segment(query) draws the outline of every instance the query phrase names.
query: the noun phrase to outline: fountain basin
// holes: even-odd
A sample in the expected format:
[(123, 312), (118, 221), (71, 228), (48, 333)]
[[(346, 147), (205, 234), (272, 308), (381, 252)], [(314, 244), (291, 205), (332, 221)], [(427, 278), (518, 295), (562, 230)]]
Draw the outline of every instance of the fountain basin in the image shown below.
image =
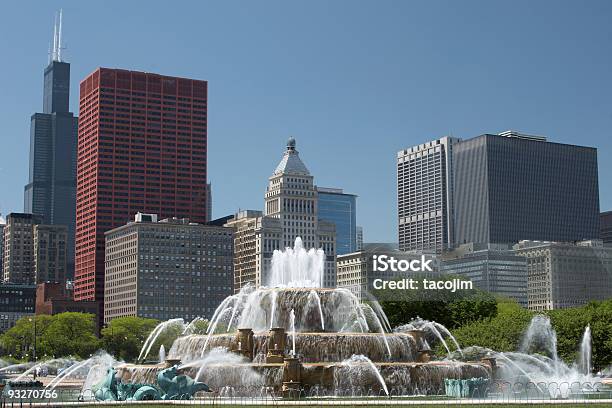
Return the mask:
[[(300, 384), (300, 389), (310, 395), (345, 396), (374, 394), (381, 395), (384, 391), (376, 371), (371, 369), (370, 364), (361, 362), (311, 363), (298, 364), (299, 373), (295, 373), (296, 365), (290, 368), (286, 358), (284, 363), (215, 363), (206, 365), (197, 378), (200, 367), (196, 366), (180, 368), (180, 372), (200, 381), (204, 381), (217, 393), (227, 389), (228, 385), (232, 387), (232, 395), (252, 395), (254, 389), (267, 389), (281, 395), (283, 383), (292, 382)], [(390, 393), (401, 395), (430, 394), (437, 395), (444, 393), (444, 379), (491, 378), (491, 367), (485, 363), (477, 362), (463, 363), (459, 362), (437, 361), (428, 363), (404, 362), (373, 362)], [(150, 382), (155, 380), (158, 371), (164, 368), (163, 364), (146, 366), (125, 364), (117, 367), (118, 377), (127, 382)]]
[[(418, 353), (417, 342), (411, 334), (405, 333), (334, 333), (303, 333), (297, 332), (295, 336), (296, 349), (303, 362), (307, 363), (322, 362), (336, 362), (345, 360), (354, 355), (362, 354), (366, 355), (373, 361), (387, 361), (410, 362), (417, 361)], [(215, 334), (209, 337), (205, 335), (190, 335), (177, 339), (168, 354), (168, 358), (188, 361), (200, 358), (206, 352), (216, 348), (221, 347), (231, 350), (236, 350), (240, 347), (246, 347), (239, 341), (237, 334)], [(268, 353), (270, 345), (270, 336), (268, 332), (259, 332), (252, 335), (252, 349), (247, 351), (255, 362), (260, 362)], [(283, 343), (285, 352), (289, 354), (290, 340)], [(271, 344), (279, 344), (277, 340)]]

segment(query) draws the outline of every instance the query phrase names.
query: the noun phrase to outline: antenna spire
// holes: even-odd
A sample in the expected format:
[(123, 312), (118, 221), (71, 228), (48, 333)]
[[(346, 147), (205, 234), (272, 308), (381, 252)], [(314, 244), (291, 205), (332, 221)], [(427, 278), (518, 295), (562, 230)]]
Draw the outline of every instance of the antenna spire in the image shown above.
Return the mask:
[(56, 11), (54, 18), (53, 44), (52, 50), (50, 52), (50, 61), (56, 61), (61, 62), (62, 60), (61, 52), (64, 47), (62, 47), (62, 29), (63, 11), (64, 10), (60, 9), (58, 14)]
[(56, 61), (57, 59), (57, 37), (58, 39), (57, 32), (58, 25), (57, 18), (57, 13), (55, 13), (54, 18), (54, 22), (53, 41), (53, 45), (52, 52), (51, 57), (52, 55), (52, 61)]
[(62, 46), (62, 19), (63, 11), (64, 10), (60, 9), (59, 14), (59, 19), (58, 38), (57, 59), (57, 61), (61, 62), (62, 60), (61, 56)]

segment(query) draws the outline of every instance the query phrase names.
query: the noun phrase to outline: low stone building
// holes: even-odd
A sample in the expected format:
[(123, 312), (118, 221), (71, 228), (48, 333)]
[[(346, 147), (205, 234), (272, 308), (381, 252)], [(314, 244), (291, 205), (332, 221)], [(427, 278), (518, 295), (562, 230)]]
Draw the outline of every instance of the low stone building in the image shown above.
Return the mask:
[(158, 221), (157, 215), (137, 213), (135, 221), (106, 232), (105, 267), (104, 322), (107, 323), (114, 318), (124, 316), (138, 316), (166, 320), (173, 318), (182, 318), (188, 321), (198, 316), (210, 318), (222, 300), (233, 293), (233, 230), (226, 227), (193, 223), (186, 219), (171, 218)]
[(605, 247), (600, 239), (573, 243), (530, 241), (522, 241), (514, 246), (517, 255), (525, 257), (527, 261), (528, 279), (528, 307), (532, 310), (539, 311), (582, 306), (590, 301), (607, 299), (612, 297), (612, 248)]

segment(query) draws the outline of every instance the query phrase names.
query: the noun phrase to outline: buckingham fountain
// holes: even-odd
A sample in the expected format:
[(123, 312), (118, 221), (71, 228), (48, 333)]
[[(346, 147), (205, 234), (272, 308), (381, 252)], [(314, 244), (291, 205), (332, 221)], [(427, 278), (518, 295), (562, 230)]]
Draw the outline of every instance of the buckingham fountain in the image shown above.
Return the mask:
[(304, 249), (301, 239), (297, 237), (294, 248), (274, 252), (267, 286), (258, 288), (249, 286), (224, 300), (214, 313), (206, 334), (190, 334), (191, 324), (184, 324), (180, 319), (162, 323), (145, 342), (140, 358), (144, 360), (152, 354), (151, 347), (158, 335), (170, 325), (184, 325), (183, 335), (177, 338), (170, 349), (161, 351), (165, 360), (157, 364), (121, 364), (116, 366), (117, 376), (124, 382), (153, 383), (164, 367), (175, 366), (178, 373), (205, 384), (220, 395), (233, 396), (289, 396), (298, 394), (308, 396), (396, 395), (438, 394), (445, 388), (445, 380), (487, 379), (493, 376), (495, 368), (493, 359), (481, 359), (477, 361), (435, 360), (432, 349), (433, 342), (441, 342), (449, 352), (462, 352), (453, 337), (443, 326), (421, 320), (393, 331), (380, 305), (375, 301), (363, 303), (347, 289), (331, 289), (321, 287), (325, 255), (322, 250)]

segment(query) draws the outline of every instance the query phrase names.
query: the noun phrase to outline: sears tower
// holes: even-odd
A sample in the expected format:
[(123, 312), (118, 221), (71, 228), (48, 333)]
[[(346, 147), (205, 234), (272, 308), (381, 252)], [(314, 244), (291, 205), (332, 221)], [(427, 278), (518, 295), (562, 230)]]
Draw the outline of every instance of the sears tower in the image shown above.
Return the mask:
[(43, 111), (32, 115), (30, 133), (29, 181), (24, 190), (24, 212), (41, 215), (45, 224), (68, 226), (67, 265), (67, 276), (72, 279), (74, 272), (74, 251), (76, 188), (76, 159), (78, 120), (69, 110), (70, 72), (70, 64), (62, 60), (62, 16), (60, 10), (59, 23), (56, 16), (53, 40), (53, 47), (50, 53), (49, 63), (44, 72)]

